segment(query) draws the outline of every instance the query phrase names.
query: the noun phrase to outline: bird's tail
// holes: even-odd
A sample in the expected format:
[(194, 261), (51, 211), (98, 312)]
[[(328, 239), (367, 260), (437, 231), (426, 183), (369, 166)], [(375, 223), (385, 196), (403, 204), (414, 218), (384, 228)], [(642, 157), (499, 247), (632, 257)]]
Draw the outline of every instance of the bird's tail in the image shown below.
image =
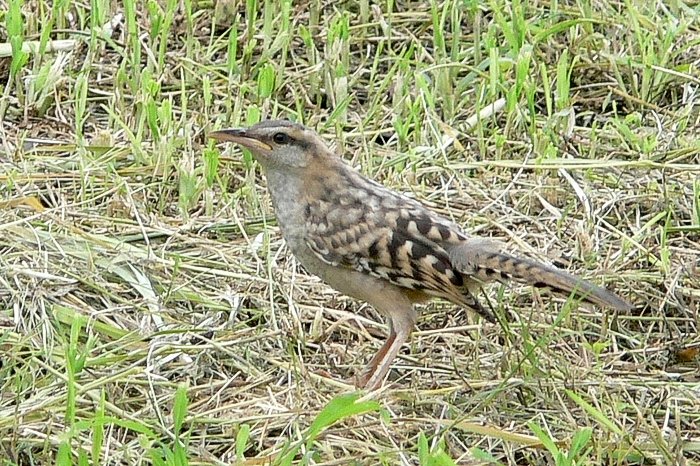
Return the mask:
[(540, 288), (548, 288), (556, 292), (566, 295), (575, 295), (590, 303), (623, 311), (627, 311), (633, 308), (630, 304), (611, 292), (566, 272), (530, 259), (516, 257), (500, 251), (496, 243), (489, 240), (470, 239), (448, 250), (453, 267), (460, 272), (484, 282), (513, 280)]

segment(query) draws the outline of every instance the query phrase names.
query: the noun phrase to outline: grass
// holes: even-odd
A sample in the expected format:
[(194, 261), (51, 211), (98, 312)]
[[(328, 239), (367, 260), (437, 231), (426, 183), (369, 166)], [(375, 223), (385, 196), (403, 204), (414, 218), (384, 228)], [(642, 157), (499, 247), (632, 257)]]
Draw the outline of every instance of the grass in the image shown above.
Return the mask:
[[(142, 2), (5, 0), (0, 19), (0, 464), (169, 464), (421, 464), (700, 464), (699, 305), (700, 295), (700, 5), (695, 0), (668, 2), (523, 2), (519, 0), (336, 3), (257, 0), (205, 2), (165, 0)], [(521, 253), (540, 257), (614, 289), (635, 304), (629, 314), (611, 313), (517, 287), (492, 286), (481, 297), (513, 320), (491, 327), (444, 302), (422, 308), (418, 329), (392, 371), (393, 382), (379, 393), (358, 395), (339, 381), (360, 369), (386, 336), (381, 317), (362, 304), (337, 294), (299, 269), (281, 241), (260, 171), (247, 153), (213, 145), (206, 132), (274, 117), (294, 118), (316, 128), (347, 160), (386, 185), (412, 194), (474, 234), (499, 238)]]

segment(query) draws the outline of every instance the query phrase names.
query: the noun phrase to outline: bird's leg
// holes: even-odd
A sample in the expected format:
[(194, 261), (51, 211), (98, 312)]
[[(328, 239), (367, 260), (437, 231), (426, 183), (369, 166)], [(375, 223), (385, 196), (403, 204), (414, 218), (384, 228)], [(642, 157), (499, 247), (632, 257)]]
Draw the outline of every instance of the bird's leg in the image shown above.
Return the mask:
[(403, 312), (393, 313), (389, 314), (391, 331), (387, 340), (370, 362), (362, 376), (361, 381), (363, 387), (369, 390), (373, 390), (379, 388), (382, 384), (390, 368), (393, 361), (396, 357), (402, 346), (408, 339), (415, 323), (415, 315), (411, 307), (409, 312)]
[(380, 362), (384, 359), (387, 352), (393, 343), (397, 335), (391, 327), (388, 338), (379, 350), (375, 354), (356, 379), (356, 385), (361, 388), (366, 386), (371, 377), (375, 373)]

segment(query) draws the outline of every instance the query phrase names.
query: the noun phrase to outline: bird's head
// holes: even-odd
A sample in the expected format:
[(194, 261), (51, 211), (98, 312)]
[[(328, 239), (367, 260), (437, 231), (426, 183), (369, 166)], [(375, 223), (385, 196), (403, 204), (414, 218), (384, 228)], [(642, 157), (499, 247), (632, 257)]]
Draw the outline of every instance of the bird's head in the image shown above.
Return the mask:
[(316, 133), (300, 124), (284, 120), (272, 120), (262, 122), (247, 128), (224, 129), (209, 133), (209, 137), (219, 141), (234, 142), (250, 150), (257, 161), (266, 169), (298, 169), (305, 168), (313, 164), (314, 160), (327, 157), (330, 153), (325, 144)]

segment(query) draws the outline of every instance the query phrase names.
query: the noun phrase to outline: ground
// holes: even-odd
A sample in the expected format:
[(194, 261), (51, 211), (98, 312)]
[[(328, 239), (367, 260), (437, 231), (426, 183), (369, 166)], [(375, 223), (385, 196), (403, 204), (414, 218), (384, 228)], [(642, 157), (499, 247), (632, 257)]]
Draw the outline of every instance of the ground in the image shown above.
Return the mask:
[[(700, 464), (700, 22), (698, 1), (650, 2), (557, 1), (327, 2), (89, 1), (0, 0), (0, 380), (0, 465), (76, 464), (292, 464), (357, 465), (544, 464)], [(556, 265), (607, 287), (634, 303), (631, 312), (613, 312), (520, 286), (490, 285), (479, 298), (502, 318), (498, 325), (489, 324), (445, 302), (423, 306), (417, 328), (381, 392), (362, 393), (347, 384), (387, 335), (380, 316), (363, 304), (338, 294), (299, 268), (281, 240), (260, 169), (246, 152), (208, 140), (206, 132), (274, 117), (295, 119), (315, 128), (339, 154), (368, 176), (416, 198), (464, 226), (465, 232), (506, 242), (509, 249)]]

